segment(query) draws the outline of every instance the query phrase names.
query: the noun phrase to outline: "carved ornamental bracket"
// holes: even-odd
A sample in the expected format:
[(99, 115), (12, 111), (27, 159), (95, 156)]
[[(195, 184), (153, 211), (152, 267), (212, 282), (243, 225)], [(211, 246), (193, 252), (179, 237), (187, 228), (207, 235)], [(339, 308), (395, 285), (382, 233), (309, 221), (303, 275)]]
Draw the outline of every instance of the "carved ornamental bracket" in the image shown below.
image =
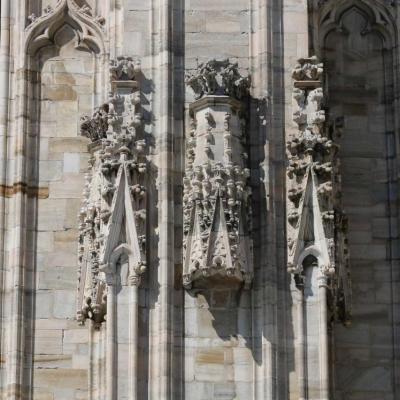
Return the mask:
[(128, 263), (128, 284), (139, 286), (141, 276), (146, 269), (146, 173), (148, 165), (146, 154), (147, 146), (143, 135), (139, 84), (135, 77), (140, 71), (140, 64), (130, 58), (122, 57), (111, 63), (110, 71), (111, 83), (111, 96), (108, 102), (96, 109), (92, 116), (82, 116), (81, 134), (91, 139), (89, 150), (91, 154), (84, 192), (84, 199), (79, 218), (79, 255), (78, 321), (83, 322), (88, 318), (100, 323), (105, 319), (107, 286), (117, 284), (117, 265), (122, 256)]
[(238, 66), (226, 60), (220, 61), (213, 60), (199, 66), (196, 72), (187, 78), (186, 83), (194, 90), (197, 100), (190, 105), (191, 127), (186, 139), (186, 166), (184, 182), (184, 258), (183, 277), (185, 289), (217, 284), (249, 287), (253, 277), (252, 245), (250, 236), (251, 226), (250, 186), (248, 182), (250, 174), (246, 149), (246, 122), (244, 116), (245, 100), (248, 95), (249, 79), (239, 75)]
[(287, 136), (287, 241), (288, 269), (295, 277), (297, 283), (301, 284), (303, 280), (303, 261), (308, 255), (312, 255), (317, 259), (321, 277), (325, 279), (327, 286), (330, 291), (330, 307), (333, 319), (339, 319), (346, 323), (350, 317), (350, 297), (349, 254), (346, 235), (347, 229), (347, 218), (343, 211), (341, 201), (341, 185), (339, 151), (338, 141), (342, 132), (339, 126), (328, 127), (325, 121), (325, 112), (322, 108), (324, 96), (322, 86), (323, 66), (313, 57), (299, 60), (293, 72), (294, 85), (293, 98), (293, 119), (297, 126), (296, 130)]

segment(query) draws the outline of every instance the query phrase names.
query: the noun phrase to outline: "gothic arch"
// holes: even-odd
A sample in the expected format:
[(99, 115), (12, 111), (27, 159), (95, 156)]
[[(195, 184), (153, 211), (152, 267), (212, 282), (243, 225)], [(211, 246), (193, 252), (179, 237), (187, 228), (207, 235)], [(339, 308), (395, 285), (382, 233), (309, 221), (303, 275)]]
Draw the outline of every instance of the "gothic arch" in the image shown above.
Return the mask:
[(102, 27), (102, 19), (92, 17), (89, 10), (84, 7), (80, 7), (72, 0), (60, 0), (57, 4), (55, 10), (50, 10), (42, 16), (37, 18), (26, 28), (25, 53), (32, 57), (40, 48), (49, 45), (54, 44), (54, 37), (56, 33), (63, 25), (68, 24), (74, 28), (77, 36), (76, 38), (78, 46), (85, 46), (96, 53), (104, 54), (105, 50), (104, 41), (104, 35)]
[[(31, 15), (28, 19), (32, 22), (25, 28), (23, 45), (24, 51), (23, 68), (31, 73), (24, 76), (25, 83), (19, 86), (20, 96), (24, 101), (23, 108), (31, 111), (25, 116), (17, 117), (20, 132), (27, 134), (34, 134), (32, 121), (38, 118), (39, 109), (35, 103), (40, 91), (40, 85), (42, 70), (43, 58), (40, 53), (46, 49), (45, 58), (59, 53), (60, 49), (64, 43), (58, 39), (63, 31), (69, 30), (69, 35), (74, 35), (74, 49), (89, 52), (93, 57), (95, 61), (93, 80), (93, 94), (96, 104), (106, 96), (109, 87), (103, 83), (107, 81), (108, 67), (105, 33), (103, 27), (104, 19), (100, 17), (94, 17), (90, 8), (86, 6), (79, 6), (75, 0), (59, 0), (53, 10), (49, 5), (45, 10), (44, 14), (38, 17)], [(28, 158), (27, 163), (35, 163), (35, 158)], [(24, 170), (33, 169), (28, 167)]]
[[(79, 6), (75, 0), (59, 0), (54, 9), (48, 6), (43, 15), (37, 17), (33, 14), (29, 17), (30, 23), (26, 28), (24, 34), (24, 58), (22, 62), (24, 69), (32, 73), (25, 76), (25, 84), (19, 87), (21, 98), (25, 99), (24, 109), (34, 109), (33, 99), (30, 99), (30, 94), (37, 94), (39, 89), (37, 84), (40, 80), (41, 70), (39, 63), (39, 52), (44, 49), (52, 48), (52, 53), (57, 53), (60, 47), (57, 38), (59, 33), (67, 28), (74, 32), (74, 45), (76, 49), (90, 52), (96, 60), (95, 75), (94, 96), (98, 96), (96, 103), (107, 95), (108, 87), (103, 83), (107, 81), (108, 65), (105, 33), (103, 27), (104, 19), (98, 16), (94, 18), (90, 9), (86, 6)], [(21, 119), (19, 130), (25, 132), (30, 129), (28, 121), (33, 116)]]
[[(396, 71), (398, 67), (398, 30), (395, 17), (395, 7), (376, 0), (328, 0), (321, 7), (313, 9), (313, 35), (311, 39), (315, 51), (325, 66), (325, 85), (327, 118), (330, 129), (339, 132), (341, 147), (339, 154), (343, 179), (343, 202), (349, 218), (349, 242), (352, 274), (365, 273), (379, 264), (387, 263), (386, 273), (392, 274), (396, 239), (389, 222), (399, 220), (398, 210), (393, 200), (399, 196), (397, 183), (399, 152), (399, 120), (395, 112), (399, 83)], [(352, 302), (355, 310), (362, 310), (353, 318), (352, 327), (347, 331), (336, 325), (332, 329), (333, 359), (337, 360), (349, 338), (352, 330), (364, 323), (366, 330), (372, 329), (363, 318), (363, 299), (360, 294), (362, 282), (354, 278)], [(371, 237), (363, 238), (360, 221), (367, 226), (373, 226), (375, 218), (381, 218), (389, 234), (383, 238), (372, 232)], [(334, 373), (331, 377), (334, 391), (346, 397), (346, 393), (351, 390), (350, 386)], [(395, 328), (391, 329), (392, 322), (389, 317), (382, 323), (388, 327), (386, 343), (396, 338)], [(363, 255), (362, 249), (381, 245), (385, 248), (379, 255), (373, 251)], [(369, 175), (363, 168), (374, 170), (373, 165), (380, 165), (380, 171)], [(357, 362), (350, 357), (347, 361), (350, 368), (357, 368)], [(391, 372), (396, 376), (396, 367), (387, 360)], [(334, 371), (341, 368), (341, 361), (335, 361)], [(369, 366), (363, 366), (363, 373), (369, 373)], [(372, 300), (372, 304), (379, 304), (379, 300)], [(379, 196), (373, 193), (375, 189)], [(375, 362), (371, 356), (371, 363)]]
[[(41, 69), (41, 51), (46, 49), (48, 54), (58, 55), (63, 43), (58, 40), (59, 34), (64, 31), (69, 30), (69, 35), (74, 35), (73, 41), (75, 49), (90, 52), (95, 60), (93, 93), (94, 97), (104, 98), (108, 89), (105, 84), (107, 77), (108, 69), (106, 39), (103, 27), (104, 18), (92, 16), (91, 8), (84, 6), (79, 6), (75, 0), (58, 0), (54, 9), (49, 6), (45, 9), (43, 15), (37, 17), (33, 14), (28, 18), (30, 22), (24, 32), (23, 52), (24, 56), (22, 63), (24, 69), (31, 72), (25, 75), (24, 84), (19, 86), (20, 96), (24, 101), (23, 108), (32, 111), (25, 117), (17, 118), (20, 132), (32, 133), (32, 121), (39, 116), (34, 114), (38, 109), (34, 102), (40, 91)], [(102, 99), (96, 98), (96, 102)], [(32, 159), (26, 161), (31, 163)]]
[(302, 251), (298, 258), (298, 263), (297, 267), (301, 272), (304, 268), (304, 263), (306, 259), (313, 258), (317, 263), (320, 268), (322, 268), (326, 263), (326, 259), (322, 253), (319, 247), (315, 245), (306, 248)]
[(311, 8), (311, 19), (312, 23), (311, 30), (311, 43), (316, 54), (321, 58), (321, 50), (328, 34), (333, 31), (343, 31), (342, 20), (345, 14), (354, 9), (365, 17), (367, 24), (363, 34), (374, 32), (380, 35), (383, 41), (384, 49), (391, 49), (398, 43), (398, 32), (396, 28), (396, 24), (394, 12), (394, 8), (387, 6), (376, 0), (329, 0), (324, 2), (320, 2)]
[(30, 16), (31, 23), (22, 34), (20, 57), (16, 62), (20, 67), (15, 75), (16, 103), (14, 119), (15, 123), (11, 126), (10, 152), (14, 157), (10, 169), (10, 186), (20, 188), (8, 202), (14, 216), (9, 218), (9, 226), (18, 227), (16, 234), (9, 235), (10, 247), (14, 250), (7, 261), (9, 269), (13, 271), (13, 266), (19, 266), (12, 275), (13, 285), (13, 307), (20, 307), (20, 318), (11, 321), (9, 328), (9, 337), (18, 337), (18, 341), (10, 340), (8, 348), (8, 359), (15, 364), (9, 371), (6, 378), (7, 387), (17, 387), (21, 391), (28, 391), (34, 375), (34, 369), (32, 361), (34, 348), (33, 339), (35, 311), (37, 294), (35, 290), (28, 290), (36, 280), (39, 203), (49, 198), (48, 182), (39, 188), (40, 150), (42, 133), (40, 117), (41, 113), (41, 99), (42, 61), (57, 55), (60, 49), (66, 42), (62, 38), (66, 29), (68, 38), (74, 38), (70, 45), (74, 50), (82, 50), (90, 53), (93, 57), (93, 63), (89, 63), (93, 84), (89, 84), (93, 102), (98, 102), (106, 95), (108, 88), (104, 83), (108, 74), (105, 34), (102, 29), (102, 20), (91, 16), (87, 7), (79, 7), (74, 0), (59, 0), (54, 9), (47, 8), (41, 17)]

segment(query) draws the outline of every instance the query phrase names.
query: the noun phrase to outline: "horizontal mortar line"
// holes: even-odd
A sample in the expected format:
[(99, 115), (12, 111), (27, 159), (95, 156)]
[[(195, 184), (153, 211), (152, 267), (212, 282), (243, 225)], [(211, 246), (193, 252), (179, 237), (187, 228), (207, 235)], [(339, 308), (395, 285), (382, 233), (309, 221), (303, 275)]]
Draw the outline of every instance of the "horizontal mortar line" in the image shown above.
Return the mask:
[(49, 196), (49, 187), (42, 187), (30, 186), (23, 182), (17, 182), (10, 186), (8, 185), (0, 185), (0, 197), (11, 198), (18, 193), (26, 194), (30, 197), (36, 197), (40, 199), (47, 199)]

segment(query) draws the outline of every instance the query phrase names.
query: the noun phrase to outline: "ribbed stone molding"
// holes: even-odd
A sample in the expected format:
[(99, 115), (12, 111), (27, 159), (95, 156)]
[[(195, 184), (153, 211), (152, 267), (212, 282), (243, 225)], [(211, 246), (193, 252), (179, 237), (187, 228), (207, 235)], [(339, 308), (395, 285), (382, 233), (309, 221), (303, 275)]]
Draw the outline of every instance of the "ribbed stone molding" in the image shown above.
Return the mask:
[(314, 255), (318, 262), (321, 274), (327, 277), (327, 287), (331, 292), (330, 310), (333, 318), (347, 322), (350, 317), (350, 297), (349, 254), (346, 235), (347, 227), (347, 218), (342, 208), (341, 199), (341, 185), (339, 151), (338, 143), (342, 132), (340, 126), (326, 126), (323, 105), (324, 94), (322, 86), (323, 66), (315, 57), (300, 59), (293, 72), (294, 85), (293, 98), (293, 120), (298, 128), (287, 137), (287, 238), (288, 270), (293, 273), (297, 281), (302, 281), (303, 268), (302, 264), (307, 255)]
[(239, 74), (237, 64), (232, 64), (227, 60), (219, 61), (213, 60), (205, 64), (200, 65), (197, 71), (187, 78), (187, 83), (195, 92), (197, 100), (190, 105), (191, 127), (186, 139), (186, 169), (184, 181), (184, 285), (188, 290), (194, 286), (210, 286), (222, 283), (227, 286), (250, 286), (253, 274), (251, 232), (251, 214), (248, 160), (246, 149), (246, 123), (244, 115), (246, 97), (250, 81)]
[(110, 73), (111, 79), (112, 95), (108, 102), (95, 110), (92, 116), (82, 116), (81, 134), (91, 139), (89, 150), (91, 154), (84, 192), (84, 201), (80, 212), (78, 314), (78, 320), (83, 323), (88, 317), (96, 323), (103, 322), (106, 311), (107, 287), (112, 286), (115, 279), (116, 262), (123, 253), (129, 261), (129, 273), (128, 280), (131, 285), (136, 286), (140, 285), (140, 277), (146, 269), (146, 173), (147, 169), (146, 146), (141, 127), (142, 122), (139, 85), (135, 77), (140, 71), (140, 64), (127, 57), (121, 57), (111, 63)]

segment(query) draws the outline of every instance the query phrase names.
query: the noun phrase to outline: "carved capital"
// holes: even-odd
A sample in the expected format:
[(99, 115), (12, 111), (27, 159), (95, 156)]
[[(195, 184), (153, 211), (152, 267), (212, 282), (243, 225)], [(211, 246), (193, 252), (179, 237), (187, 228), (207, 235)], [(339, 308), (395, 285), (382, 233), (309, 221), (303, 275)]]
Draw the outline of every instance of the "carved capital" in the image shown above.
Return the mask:
[(200, 64), (195, 72), (186, 76), (186, 84), (191, 87), (197, 99), (209, 95), (226, 95), (240, 100), (248, 95), (250, 84), (250, 78), (247, 76), (242, 76), (239, 71), (238, 63), (231, 63), (229, 59), (221, 60), (217, 60), (213, 59), (205, 63)]

